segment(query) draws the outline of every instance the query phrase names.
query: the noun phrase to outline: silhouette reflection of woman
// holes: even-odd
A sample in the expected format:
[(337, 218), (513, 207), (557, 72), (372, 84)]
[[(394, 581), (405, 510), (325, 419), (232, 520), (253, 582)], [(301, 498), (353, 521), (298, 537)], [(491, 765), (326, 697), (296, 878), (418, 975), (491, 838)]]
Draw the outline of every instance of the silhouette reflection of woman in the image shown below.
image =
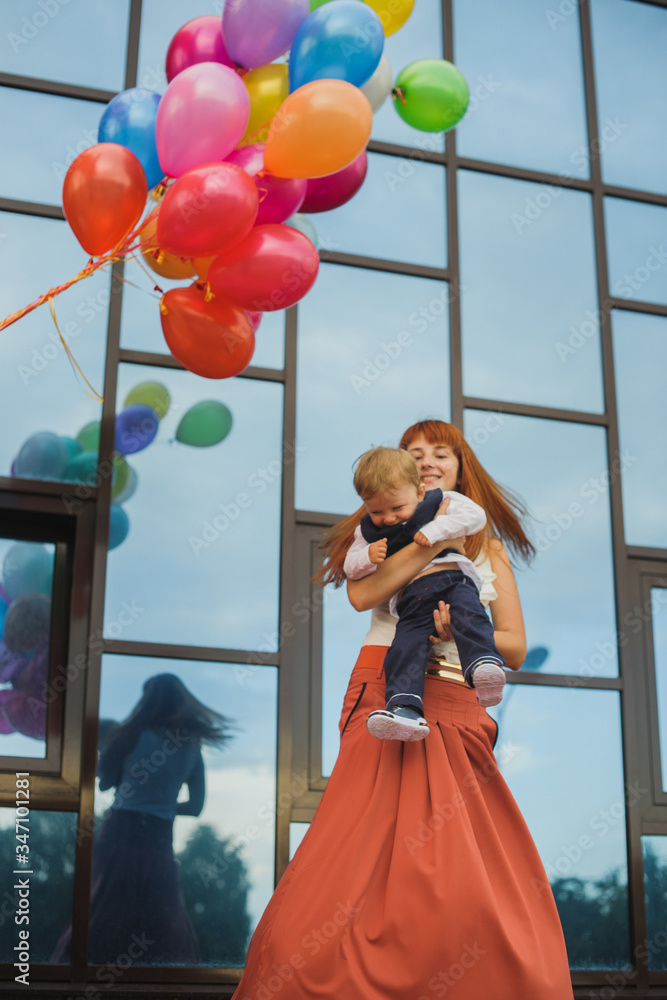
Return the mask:
[[(176, 815), (198, 816), (203, 811), (205, 783), (201, 744), (220, 745), (229, 737), (230, 721), (197, 700), (176, 675), (165, 673), (149, 678), (144, 684), (142, 697), (124, 723), (100, 723), (99, 790), (116, 789), (114, 800), (99, 829), (94, 848), (90, 917), (89, 959), (94, 965), (112, 962), (134, 944), (138, 965), (175, 964), (198, 964), (199, 952), (194, 931), (186, 911), (172, 841), (173, 823)], [(69, 948), (70, 927), (58, 943), (54, 961)], [(180, 803), (177, 798), (184, 783), (188, 785), (189, 799)]]

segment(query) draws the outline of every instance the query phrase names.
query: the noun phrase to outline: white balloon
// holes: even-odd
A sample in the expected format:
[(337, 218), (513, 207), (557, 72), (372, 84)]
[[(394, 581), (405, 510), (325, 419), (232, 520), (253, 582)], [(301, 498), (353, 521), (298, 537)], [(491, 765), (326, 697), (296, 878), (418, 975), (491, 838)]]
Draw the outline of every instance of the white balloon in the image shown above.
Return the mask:
[(393, 84), (393, 76), (392, 69), (387, 56), (383, 54), (379, 63), (375, 71), (368, 81), (360, 88), (367, 98), (372, 108), (373, 112), (377, 112), (383, 104), (391, 91)]
[(299, 231), (309, 239), (317, 249), (319, 247), (317, 229), (309, 217), (304, 214), (296, 213), (286, 220), (285, 224)]

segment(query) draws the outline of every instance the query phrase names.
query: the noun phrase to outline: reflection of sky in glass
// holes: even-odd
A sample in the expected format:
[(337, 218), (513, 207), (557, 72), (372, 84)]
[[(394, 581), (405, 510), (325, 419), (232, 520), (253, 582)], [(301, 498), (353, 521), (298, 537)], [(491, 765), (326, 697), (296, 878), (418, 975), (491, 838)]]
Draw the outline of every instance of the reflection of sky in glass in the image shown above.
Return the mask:
[(591, 8), (597, 93), (599, 128), (602, 140), (602, 174), (604, 183), (667, 193), (667, 65), (664, 54), (667, 43), (667, 11), (647, 3), (628, 3), (624, 0), (591, 0)]
[(606, 198), (604, 203), (609, 267), (609, 284), (611, 296), (660, 304), (667, 304), (667, 252), (664, 245), (665, 226), (667, 222), (667, 208), (639, 203), (617, 198)]
[(309, 823), (291, 822), (290, 825), (289, 848), (289, 856), (291, 860), (309, 828), (310, 824)]
[[(461, 265), (464, 392), (468, 395), (597, 412), (604, 410), (598, 326), (594, 312), (598, 307), (595, 276), (591, 201), (589, 195), (512, 179), (461, 171), (459, 177), (461, 216)], [(584, 344), (572, 351), (568, 341)]]
[(30, 0), (13, 0), (0, 6), (0, 63), (4, 72), (116, 91), (123, 89), (129, 4), (129, 0), (88, 0), (84, 3), (58, 1), (40, 4)]
[[(100, 719), (124, 720), (140, 699), (143, 684), (149, 677), (165, 672), (176, 674), (196, 698), (236, 723), (240, 729), (222, 750), (204, 748), (203, 752), (206, 771), (206, 801), (200, 817), (178, 816), (174, 827), (174, 850), (179, 853), (200, 824), (213, 826), (219, 838), (231, 837), (235, 843), (243, 845), (242, 855), (248, 870), (250, 884), (249, 903), (253, 929), (261, 914), (273, 889), (274, 873), (276, 715), (277, 680), (275, 668), (105, 655), (103, 661), (100, 707)], [(96, 794), (96, 812), (102, 812), (111, 804), (114, 792), (110, 791)], [(180, 799), (187, 799), (187, 790), (182, 790)], [(212, 883), (210, 891), (219, 891)]]
[[(184, 372), (130, 365), (119, 366), (118, 409), (133, 386), (148, 379), (167, 386), (173, 402), (152, 445), (128, 459), (138, 476), (138, 488), (124, 506), (131, 523), (127, 540), (109, 554), (106, 597), (105, 633), (117, 638), (253, 649), (276, 649), (278, 582), (279, 520), (282, 463), (282, 386), (245, 379), (212, 381)], [(223, 401), (233, 413), (234, 424), (228, 438), (211, 448), (191, 447), (173, 440), (180, 419), (193, 404), (209, 399)], [(129, 625), (118, 630), (117, 621), (125, 603), (140, 610)]]
[(460, 155), (579, 177), (588, 176), (587, 143), (579, 30), (577, 12), (552, 28), (547, 13), (555, 6), (548, 0), (509, 0), (499, 5), (484, 0), (457, 0), (454, 4), (455, 62), (467, 80), (471, 94), (469, 109), (457, 131), (457, 147)]
[(330, 212), (316, 213), (313, 218), (323, 248), (369, 256), (437, 267), (446, 267), (445, 171), (443, 167), (417, 160), (412, 160), (371, 153), (368, 159), (368, 172), (362, 188), (348, 204)]
[(224, 5), (224, 0), (143, 0), (137, 81), (139, 85), (162, 93), (167, 86), (165, 67), (166, 54), (171, 40), (181, 26), (199, 16), (216, 14), (221, 15)]
[(654, 656), (657, 692), (659, 729), (661, 754), (661, 764), (663, 788), (667, 791), (667, 606), (667, 589), (652, 587), (651, 592), (651, 597)]
[(667, 369), (667, 318), (615, 310), (612, 315), (614, 359), (621, 453), (627, 456), (627, 468), (622, 475), (624, 525), (626, 543), (630, 545), (653, 546), (667, 546), (667, 525), (665, 515), (665, 497), (667, 493), (667, 457), (666, 453), (667, 427), (664, 404), (664, 373)]
[[(616, 692), (513, 686), (506, 688), (502, 704), (489, 711), (501, 726), (495, 752), (502, 773), (518, 803), (535, 841), (550, 882), (562, 877), (596, 881), (616, 869), (621, 885), (627, 884), (625, 821), (625, 795), (623, 779), (619, 697)], [(627, 964), (627, 949), (618, 958), (618, 968)]]
[(541, 668), (544, 672), (588, 676), (614, 676), (618, 673), (617, 658), (609, 500), (606, 471), (605, 431), (601, 428), (530, 418), (465, 411), (465, 431), (484, 467), (499, 483), (512, 489), (525, 501), (532, 516), (527, 523), (527, 531), (538, 551), (531, 568), (515, 571), (525, 619), (528, 649), (543, 645), (551, 653)]
[(647, 923), (647, 936), (645, 947), (649, 957), (649, 969), (667, 970), (667, 945), (665, 941), (665, 892), (667, 888), (667, 836), (644, 836), (642, 840), (645, 880), (645, 896)]
[(297, 508), (348, 514), (360, 505), (352, 486), (352, 463), (366, 449), (382, 444), (397, 445), (403, 430), (417, 420), (432, 416), (449, 419), (448, 285), (443, 282), (323, 264), (315, 287), (300, 304), (297, 373)]

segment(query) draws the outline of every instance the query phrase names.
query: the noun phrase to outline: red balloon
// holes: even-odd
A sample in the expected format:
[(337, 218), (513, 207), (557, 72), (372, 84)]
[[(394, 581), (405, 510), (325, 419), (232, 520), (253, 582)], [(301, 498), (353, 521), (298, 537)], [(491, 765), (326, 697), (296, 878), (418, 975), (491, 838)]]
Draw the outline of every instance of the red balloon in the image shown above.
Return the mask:
[(214, 256), (245, 237), (255, 222), (259, 206), (258, 191), (253, 181), (243, 169), (231, 163), (215, 162), (200, 165), (184, 173), (168, 190), (161, 205), (158, 220), (157, 237), (159, 246), (167, 252), (184, 257), (203, 257)]
[(256, 332), (260, 325), (262, 318), (262, 313), (258, 311), (248, 311), (247, 315), (250, 321), (254, 331)]
[(166, 74), (168, 82), (185, 69), (197, 63), (211, 61), (220, 63), (234, 69), (234, 63), (227, 52), (222, 33), (222, 22), (219, 15), (204, 15), (189, 21), (178, 30), (170, 43), (166, 58)]
[(63, 192), (63, 207), (66, 219), (83, 248), (90, 256), (99, 256), (114, 248), (135, 226), (144, 210), (147, 194), (146, 175), (137, 157), (126, 147), (110, 142), (103, 142), (84, 150), (71, 164), (64, 179)]
[(292, 227), (274, 224), (255, 227), (244, 240), (215, 258), (208, 272), (208, 282), (215, 294), (224, 296), (249, 311), (276, 311), (293, 305), (307, 293), (315, 282), (319, 266), (319, 258), (317, 250), (308, 238)]
[(361, 154), (346, 167), (336, 173), (326, 176), (308, 180), (306, 194), (299, 211), (303, 213), (315, 213), (331, 210), (341, 206), (351, 199), (356, 194), (363, 184), (367, 171), (367, 153), (364, 149)]
[(254, 143), (233, 151), (224, 161), (237, 164), (253, 179), (259, 193), (260, 201), (258, 213), (255, 224), (282, 223), (299, 210), (306, 194), (308, 181), (299, 177), (295, 179), (277, 177), (264, 170), (264, 144)]
[(173, 356), (188, 370), (204, 377), (216, 379), (231, 377), (239, 374), (249, 365), (254, 351), (255, 337), (251, 323), (244, 311), (221, 297), (215, 296), (206, 301), (206, 286), (196, 283), (188, 287), (171, 289), (162, 298), (160, 303), (161, 321), (164, 337)]

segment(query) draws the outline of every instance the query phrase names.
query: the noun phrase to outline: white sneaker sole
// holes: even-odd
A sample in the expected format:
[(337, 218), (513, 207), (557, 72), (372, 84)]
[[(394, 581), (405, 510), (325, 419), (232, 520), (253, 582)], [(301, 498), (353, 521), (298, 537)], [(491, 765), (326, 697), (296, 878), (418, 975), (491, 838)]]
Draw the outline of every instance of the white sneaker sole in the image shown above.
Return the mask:
[(502, 700), (504, 687), (506, 683), (505, 671), (499, 665), (492, 663), (484, 663), (476, 667), (473, 673), (473, 683), (479, 704), (483, 707), (489, 707), (499, 704)]
[(367, 717), (367, 729), (375, 738), (383, 740), (414, 741), (421, 741), (429, 734), (429, 725), (424, 719), (412, 720), (398, 717), (387, 711), (378, 710)]

